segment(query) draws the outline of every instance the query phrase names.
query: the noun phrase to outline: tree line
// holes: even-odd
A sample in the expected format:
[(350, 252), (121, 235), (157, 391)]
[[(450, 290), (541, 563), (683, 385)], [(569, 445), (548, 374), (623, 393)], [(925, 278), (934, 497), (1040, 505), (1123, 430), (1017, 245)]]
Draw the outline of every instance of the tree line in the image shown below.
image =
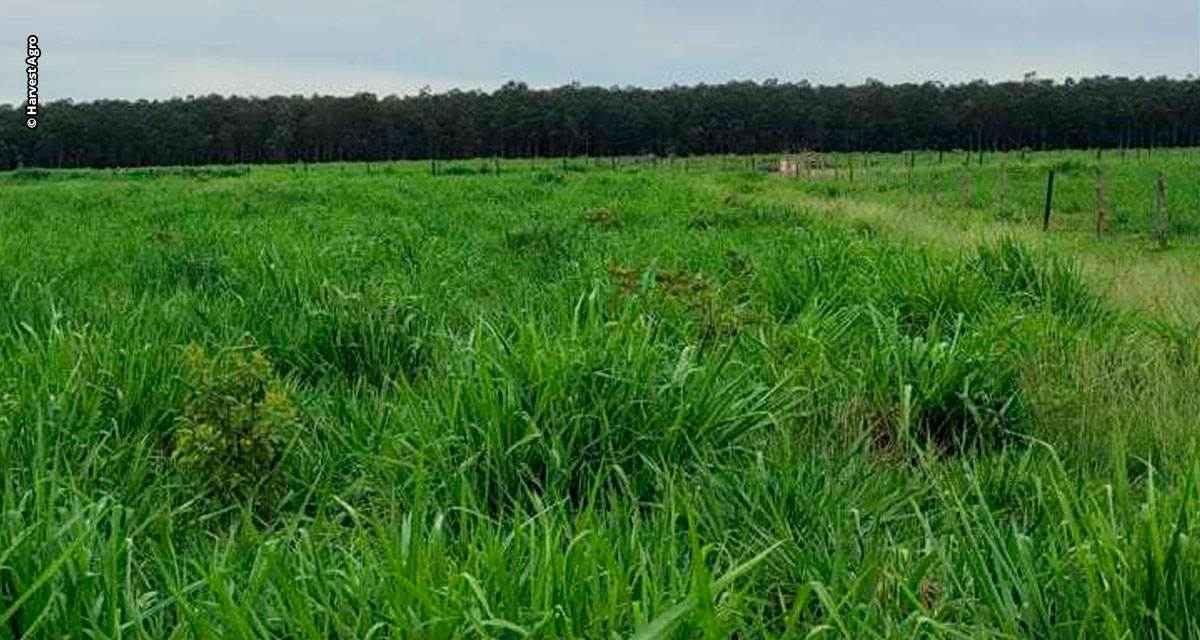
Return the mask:
[(1101, 77), (1061, 82), (1028, 78), (1021, 82), (887, 85), (873, 80), (857, 86), (815, 86), (806, 82), (746, 81), (655, 89), (586, 87), (577, 84), (538, 90), (512, 81), (491, 92), (455, 90), (402, 97), (361, 93), (350, 97), (304, 96), (257, 98), (212, 95), (164, 100), (57, 101), (41, 105), (38, 128), (28, 131), (21, 106), (0, 104), (0, 170), (21, 167), (101, 167), (229, 163), (356, 161), (399, 159), (659, 154), (666, 155), (770, 153), (798, 150), (886, 152), (910, 149), (1021, 149), (1145, 147), (1195, 145), (1200, 127), (1200, 79)]

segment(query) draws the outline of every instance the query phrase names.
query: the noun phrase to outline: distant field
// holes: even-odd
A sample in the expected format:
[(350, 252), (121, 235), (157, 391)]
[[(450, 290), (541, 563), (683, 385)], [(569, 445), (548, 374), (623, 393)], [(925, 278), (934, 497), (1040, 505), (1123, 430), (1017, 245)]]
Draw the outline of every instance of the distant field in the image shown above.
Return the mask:
[[(1016, 152), (983, 154), (924, 152), (887, 156), (826, 154), (822, 163), (838, 165), (837, 180), (831, 180), (830, 170), (809, 174), (807, 183), (825, 186), (813, 189), (814, 194), (829, 195), (831, 190), (840, 195), (869, 198), (891, 203), (949, 206), (982, 213), (998, 219), (1042, 226), (1049, 173), (1055, 172), (1052, 206), (1051, 229), (1062, 231), (1094, 231), (1097, 185), (1103, 175), (1108, 207), (1108, 228), (1115, 233), (1149, 233), (1153, 226), (1156, 179), (1161, 174), (1165, 185), (1173, 234), (1195, 235), (1200, 229), (1200, 150), (1173, 149), (1163, 150), (1027, 153)], [(852, 181), (851, 163), (858, 164)]]
[[(1200, 157), (1195, 150), (1006, 154), (820, 155), (789, 176), (766, 171), (782, 158), (589, 159), (12, 172), (0, 180), (0, 638), (367, 638), (716, 638), (903, 637), (1176, 638), (1200, 636), (1200, 293)], [(1164, 175), (1170, 224), (1166, 250), (1155, 234), (1155, 178)], [(1094, 234), (1098, 169), (1107, 179), (1110, 234)], [(1057, 174), (1049, 233), (1041, 231), (1048, 172)]]

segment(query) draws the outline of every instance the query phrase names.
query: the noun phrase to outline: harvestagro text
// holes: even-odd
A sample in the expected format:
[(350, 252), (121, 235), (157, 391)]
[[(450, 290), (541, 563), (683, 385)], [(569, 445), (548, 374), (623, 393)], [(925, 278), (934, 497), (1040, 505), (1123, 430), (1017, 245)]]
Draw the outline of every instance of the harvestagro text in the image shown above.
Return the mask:
[(41, 54), (36, 35), (30, 35), (27, 40), (27, 56), (26, 61), (28, 82), (27, 86), (26, 123), (28, 128), (33, 129), (37, 127), (38, 99), (37, 95), (38, 75), (38, 59)]

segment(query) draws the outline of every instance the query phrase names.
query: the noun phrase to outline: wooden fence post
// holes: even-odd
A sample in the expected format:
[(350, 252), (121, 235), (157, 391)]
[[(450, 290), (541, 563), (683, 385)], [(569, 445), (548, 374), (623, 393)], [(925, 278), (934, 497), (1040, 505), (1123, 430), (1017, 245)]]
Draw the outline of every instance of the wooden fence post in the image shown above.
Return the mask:
[(1050, 170), (1048, 178), (1043, 224), (1043, 231), (1045, 232), (1049, 231), (1050, 218), (1052, 206), (1055, 175), (1054, 170)]
[(1155, 229), (1160, 248), (1164, 249), (1168, 248), (1170, 231), (1166, 184), (1163, 173), (1159, 171), (1156, 178), (1155, 201)]
[(1002, 209), (1007, 207), (1009, 191), (1009, 176), (1007, 166), (1007, 160), (1002, 157), (999, 166), (997, 180), (998, 202)]
[(1106, 236), (1109, 232), (1109, 225), (1108, 221), (1110, 212), (1110, 206), (1108, 194), (1108, 181), (1107, 176), (1101, 168), (1096, 175), (1096, 209), (1095, 232), (1098, 237)]

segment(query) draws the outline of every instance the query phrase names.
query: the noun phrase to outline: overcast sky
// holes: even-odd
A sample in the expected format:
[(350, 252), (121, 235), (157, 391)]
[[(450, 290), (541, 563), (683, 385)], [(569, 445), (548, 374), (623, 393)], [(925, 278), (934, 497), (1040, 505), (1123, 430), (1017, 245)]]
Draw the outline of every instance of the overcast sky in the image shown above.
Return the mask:
[(565, 84), (658, 86), (746, 79), (858, 84), (871, 77), (887, 82), (1019, 79), (1028, 70), (1053, 79), (1104, 74), (1184, 77), (1199, 72), (1198, 0), (665, 0), (490, 0), (286, 2), (78, 0), (26, 3), (21, 11), (6, 11), (0, 29), (0, 102), (22, 102), (25, 91), (24, 46), (28, 34), (40, 37), (40, 99), (157, 98), (214, 93), (248, 95), (375, 92), (380, 95), (416, 93), (424, 84), (441, 91), (452, 87), (493, 89), (511, 78), (539, 87)]

